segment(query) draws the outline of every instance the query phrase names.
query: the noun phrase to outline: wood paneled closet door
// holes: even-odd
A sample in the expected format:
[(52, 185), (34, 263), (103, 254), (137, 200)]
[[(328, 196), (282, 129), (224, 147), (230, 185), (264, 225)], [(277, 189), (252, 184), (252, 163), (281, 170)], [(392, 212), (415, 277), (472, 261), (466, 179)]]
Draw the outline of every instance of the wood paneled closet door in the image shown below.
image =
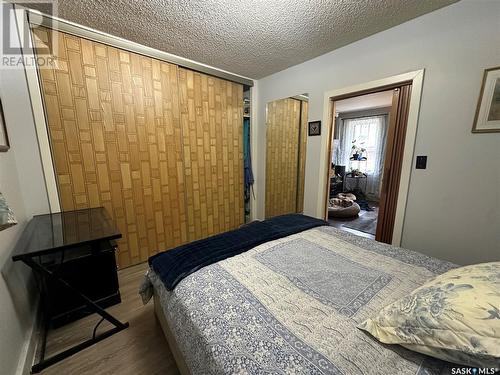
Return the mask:
[[(223, 193), (233, 193), (229, 180), (236, 184), (237, 175), (231, 181), (229, 176), (235, 174), (229, 160), (228, 141), (233, 147), (239, 138), (220, 135), (214, 139), (208, 132), (199, 137), (183, 133), (180, 119), (179, 76), (183, 80), (181, 86), (185, 85), (185, 72), (175, 65), (60, 32), (38, 27), (34, 32), (35, 38), (49, 44), (48, 33), (57, 33), (58, 43), (55, 69), (40, 69), (42, 91), (61, 207), (63, 211), (89, 207), (104, 206), (116, 222), (123, 235), (117, 257), (119, 266), (124, 267), (144, 261), (153, 254), (203, 236), (211, 231), (195, 230), (193, 237), (190, 223), (196, 222), (196, 215), (200, 216), (200, 227), (205, 222), (215, 232), (237, 226), (241, 221), (219, 216), (215, 219), (204, 211), (205, 207), (195, 191), (205, 191), (204, 183), (191, 177), (209, 173), (205, 165), (198, 164), (199, 160), (206, 161), (208, 156), (185, 151), (188, 147), (205, 148), (207, 143), (223, 149), (222, 153), (215, 153), (217, 160), (214, 168), (222, 172), (217, 177), (228, 190), (222, 193), (225, 210), (217, 214), (228, 214), (231, 208), (243, 207), (243, 192), (240, 203), (236, 203), (236, 187), (232, 198)], [(190, 88), (188, 82), (187, 105), (183, 104), (183, 114), (188, 107), (189, 118), (207, 114), (208, 124), (221, 133), (220, 128), (226, 126), (223, 113), (230, 107), (235, 119), (237, 110), (236, 100), (228, 104), (227, 84), (218, 83), (215, 90), (212, 85)], [(201, 106), (194, 100), (201, 96), (204, 101)], [(208, 91), (207, 98), (202, 88)], [(240, 183), (243, 190), (243, 176)]]
[(302, 186), (299, 182), (299, 167), (303, 163), (300, 159), (301, 120), (301, 101), (290, 98), (272, 101), (267, 105), (266, 134), (266, 189), (265, 212), (266, 218), (285, 214), (298, 212), (298, 193)]
[(187, 201), (188, 240), (194, 240), (236, 228), (244, 223), (244, 186), (243, 145), (243, 85), (210, 76), (179, 67), (180, 106), (183, 137), (183, 153)]

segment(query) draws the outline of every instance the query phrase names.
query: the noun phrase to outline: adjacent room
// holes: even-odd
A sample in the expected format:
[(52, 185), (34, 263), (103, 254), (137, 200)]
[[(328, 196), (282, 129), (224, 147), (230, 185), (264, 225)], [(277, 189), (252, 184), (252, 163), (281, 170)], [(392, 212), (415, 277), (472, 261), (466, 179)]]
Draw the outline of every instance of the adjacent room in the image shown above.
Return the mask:
[(215, 375), (222, 374), (402, 374), (407, 375), (500, 374), (500, 0), (394, 0), (168, 1), (0, 0), (0, 375), (117, 374)]
[(361, 235), (374, 239), (376, 234), (378, 214), (382, 191), (384, 163), (388, 128), (393, 96), (392, 90), (372, 93), (346, 99), (335, 102), (335, 122), (334, 133), (332, 142), (328, 215), (328, 220), (331, 225)]

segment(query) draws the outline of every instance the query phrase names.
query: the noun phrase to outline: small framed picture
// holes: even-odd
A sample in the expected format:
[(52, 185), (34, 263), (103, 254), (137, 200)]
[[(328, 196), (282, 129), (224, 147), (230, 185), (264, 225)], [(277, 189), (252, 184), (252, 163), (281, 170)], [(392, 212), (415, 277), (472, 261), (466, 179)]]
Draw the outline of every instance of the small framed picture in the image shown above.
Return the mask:
[(4, 152), (8, 150), (9, 150), (10, 147), (5, 122), (2, 105), (2, 103), (0, 100), (0, 152)]
[(317, 136), (321, 135), (321, 121), (314, 121), (308, 123), (308, 135), (311, 136)]
[(472, 132), (475, 133), (500, 132), (500, 67), (496, 67), (494, 68), (486, 69), (484, 72), (482, 84), (474, 121)]

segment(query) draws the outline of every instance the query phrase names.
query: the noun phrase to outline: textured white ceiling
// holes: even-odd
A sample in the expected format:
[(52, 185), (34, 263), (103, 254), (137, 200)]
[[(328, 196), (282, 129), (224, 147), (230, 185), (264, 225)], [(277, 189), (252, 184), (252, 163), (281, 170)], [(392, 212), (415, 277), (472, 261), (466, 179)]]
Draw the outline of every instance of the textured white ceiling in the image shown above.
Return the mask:
[(453, 0), (140, 0), (58, 0), (59, 17), (145, 45), (252, 78), (258, 79), (340, 47), (457, 1)]

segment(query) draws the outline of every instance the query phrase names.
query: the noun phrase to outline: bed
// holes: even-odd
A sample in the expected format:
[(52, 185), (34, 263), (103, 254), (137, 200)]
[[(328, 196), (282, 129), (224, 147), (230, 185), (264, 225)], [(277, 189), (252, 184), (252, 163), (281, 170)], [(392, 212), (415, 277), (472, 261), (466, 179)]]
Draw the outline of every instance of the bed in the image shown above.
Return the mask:
[(167, 290), (166, 283), (153, 268), (148, 271), (141, 293), (145, 302), (154, 294), (155, 313), (165, 333), (182, 374), (231, 374), (240, 373), (263, 374), (432, 374), (449, 373), (451, 364), (407, 350), (397, 345), (383, 345), (356, 326), (389, 303), (407, 294), (434, 276), (455, 268), (454, 264), (429, 257), (422, 254), (369, 240), (319, 223), (312, 228), (265, 242), (238, 254), (202, 267), (184, 276), (171, 290)]

